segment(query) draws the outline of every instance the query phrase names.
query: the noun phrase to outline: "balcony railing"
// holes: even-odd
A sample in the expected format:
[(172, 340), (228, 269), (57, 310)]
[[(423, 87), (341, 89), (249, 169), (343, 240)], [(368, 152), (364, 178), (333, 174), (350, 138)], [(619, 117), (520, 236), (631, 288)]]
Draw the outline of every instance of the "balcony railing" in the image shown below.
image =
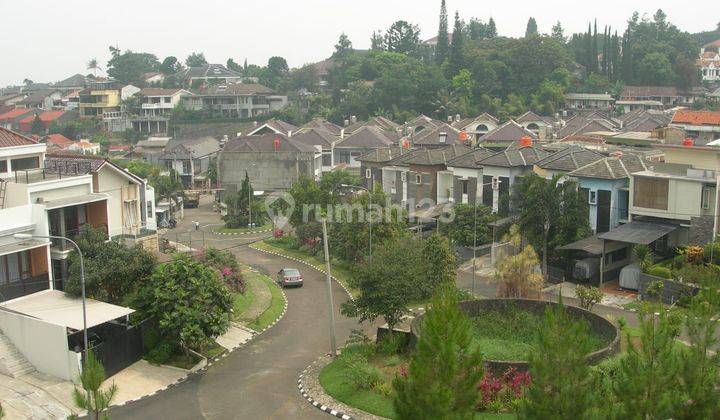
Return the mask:
[(48, 273), (44, 273), (37, 276), (24, 276), (21, 278), (15, 279), (11, 279), (10, 282), (0, 285), (0, 301), (4, 301), (12, 299), (45, 290), (49, 288), (49, 278)]
[(46, 167), (40, 168), (14, 171), (14, 181), (17, 183), (23, 183), (27, 184), (49, 180), (58, 179), (87, 174), (90, 170), (90, 164), (86, 162), (60, 162), (52, 161), (46, 163)]

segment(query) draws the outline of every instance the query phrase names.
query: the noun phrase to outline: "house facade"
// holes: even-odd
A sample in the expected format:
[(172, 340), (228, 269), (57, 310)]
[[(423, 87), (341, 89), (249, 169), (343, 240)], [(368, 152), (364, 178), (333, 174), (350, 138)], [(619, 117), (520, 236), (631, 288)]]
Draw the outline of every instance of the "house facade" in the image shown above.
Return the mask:
[(565, 96), (565, 109), (574, 112), (580, 112), (588, 110), (602, 110), (607, 111), (612, 109), (614, 98), (608, 93), (599, 94), (585, 93), (567, 93)]
[(695, 144), (699, 145), (703, 145), (720, 138), (720, 111), (699, 111), (683, 109), (674, 112), (670, 126), (679, 128), (684, 130), (687, 136), (693, 139)]
[(701, 77), (703, 82), (710, 82), (708, 83), (720, 82), (720, 40), (717, 40), (704, 45), (701, 49), (697, 64), (697, 65), (700, 70)]
[(136, 94), (141, 97), (141, 108), (142, 116), (147, 117), (170, 116), (174, 108), (179, 105), (183, 96), (191, 96), (192, 92), (182, 89), (144, 88)]
[(208, 180), (206, 175), (207, 171), (220, 150), (220, 143), (214, 137), (205, 137), (190, 139), (173, 139), (168, 142), (162, 154), (158, 156), (158, 163), (169, 170), (174, 170), (179, 176), (185, 188), (191, 189), (198, 188), (200, 189), (210, 187), (206, 184)]
[(287, 96), (279, 95), (269, 88), (260, 84), (248, 83), (239, 83), (226, 85), (212, 85), (205, 90), (193, 96), (183, 98), (183, 106), (188, 109), (195, 110), (206, 110), (217, 116), (235, 118), (250, 118), (260, 116), (285, 107), (288, 102)]

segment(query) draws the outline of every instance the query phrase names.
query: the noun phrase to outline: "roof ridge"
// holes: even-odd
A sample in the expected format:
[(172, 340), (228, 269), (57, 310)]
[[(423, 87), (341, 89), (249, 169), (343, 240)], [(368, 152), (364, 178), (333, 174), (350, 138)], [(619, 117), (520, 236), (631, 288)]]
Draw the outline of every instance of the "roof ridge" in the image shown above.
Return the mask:
[(610, 176), (614, 178), (615, 176), (614, 172), (609, 164), (609, 160), (613, 157), (609, 157), (605, 159), (604, 158), (604, 162), (608, 171), (610, 174)]

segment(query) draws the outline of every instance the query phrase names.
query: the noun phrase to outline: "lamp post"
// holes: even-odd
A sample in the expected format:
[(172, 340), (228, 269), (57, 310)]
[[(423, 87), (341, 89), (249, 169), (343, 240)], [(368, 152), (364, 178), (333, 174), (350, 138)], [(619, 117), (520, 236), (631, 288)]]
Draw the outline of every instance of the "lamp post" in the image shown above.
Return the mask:
[[(372, 257), (372, 227), (373, 221), (372, 223), (372, 218), (369, 218), (369, 254), (371, 259)], [(363, 190), (367, 192), (370, 199), (372, 202), (371, 194), (370, 190), (364, 187), (346, 184), (341, 184), (342, 187), (354, 189), (359, 189)]]
[[(477, 200), (477, 193), (475, 198), (474, 209), (474, 215), (473, 248), (473, 265), (472, 280), (472, 284), (471, 288), (473, 297), (475, 296), (476, 272), (476, 258), (477, 236), (477, 209), (478, 205)], [(492, 254), (495, 240), (494, 233), (494, 225), (493, 227), (493, 242), (491, 246), (491, 256)], [(491, 182), (490, 183), (486, 183), (479, 185), (482, 187), (494, 184)], [(498, 186), (501, 181), (497, 180), (495, 184)]]
[(86, 300), (85, 280), (84, 263), (83, 255), (77, 243), (69, 238), (63, 236), (49, 235), (45, 236), (41, 235), (21, 234), (14, 234), (15, 239), (23, 240), (36, 238), (47, 239), (59, 239), (64, 240), (70, 243), (74, 246), (78, 253), (80, 261), (80, 276), (81, 280), (82, 302), (83, 330), (83, 353), (85, 361), (87, 361), (88, 355), (88, 344), (87, 323)]

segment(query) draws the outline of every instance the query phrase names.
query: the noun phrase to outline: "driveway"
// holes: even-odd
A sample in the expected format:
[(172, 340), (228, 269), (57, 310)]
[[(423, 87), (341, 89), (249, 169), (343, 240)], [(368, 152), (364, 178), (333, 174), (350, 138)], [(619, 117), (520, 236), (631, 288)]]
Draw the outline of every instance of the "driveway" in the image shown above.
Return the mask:
[[(328, 315), (325, 297), (325, 277), (317, 271), (300, 266), (306, 282), (302, 288), (286, 289), (289, 304), (287, 312), (282, 320), (272, 328), (212, 366), (202, 375), (195, 376), (183, 383), (158, 394), (128, 405), (112, 409), (110, 414), (113, 419), (160, 418), (185, 419), (209, 418), (216, 419), (238, 418), (249, 419), (284, 418), (302, 419), (309, 418), (322, 418), (327, 416), (302, 399), (297, 388), (297, 375), (316, 358), (329, 351), (328, 324)], [(280, 268), (297, 265), (281, 257), (272, 256), (246, 247), (238, 247), (232, 249), (241, 261), (269, 273), (276, 273)], [(342, 288), (333, 282), (333, 289), (338, 343), (344, 343), (352, 329), (360, 328), (355, 320), (339, 315), (339, 305), (348, 298)]]

